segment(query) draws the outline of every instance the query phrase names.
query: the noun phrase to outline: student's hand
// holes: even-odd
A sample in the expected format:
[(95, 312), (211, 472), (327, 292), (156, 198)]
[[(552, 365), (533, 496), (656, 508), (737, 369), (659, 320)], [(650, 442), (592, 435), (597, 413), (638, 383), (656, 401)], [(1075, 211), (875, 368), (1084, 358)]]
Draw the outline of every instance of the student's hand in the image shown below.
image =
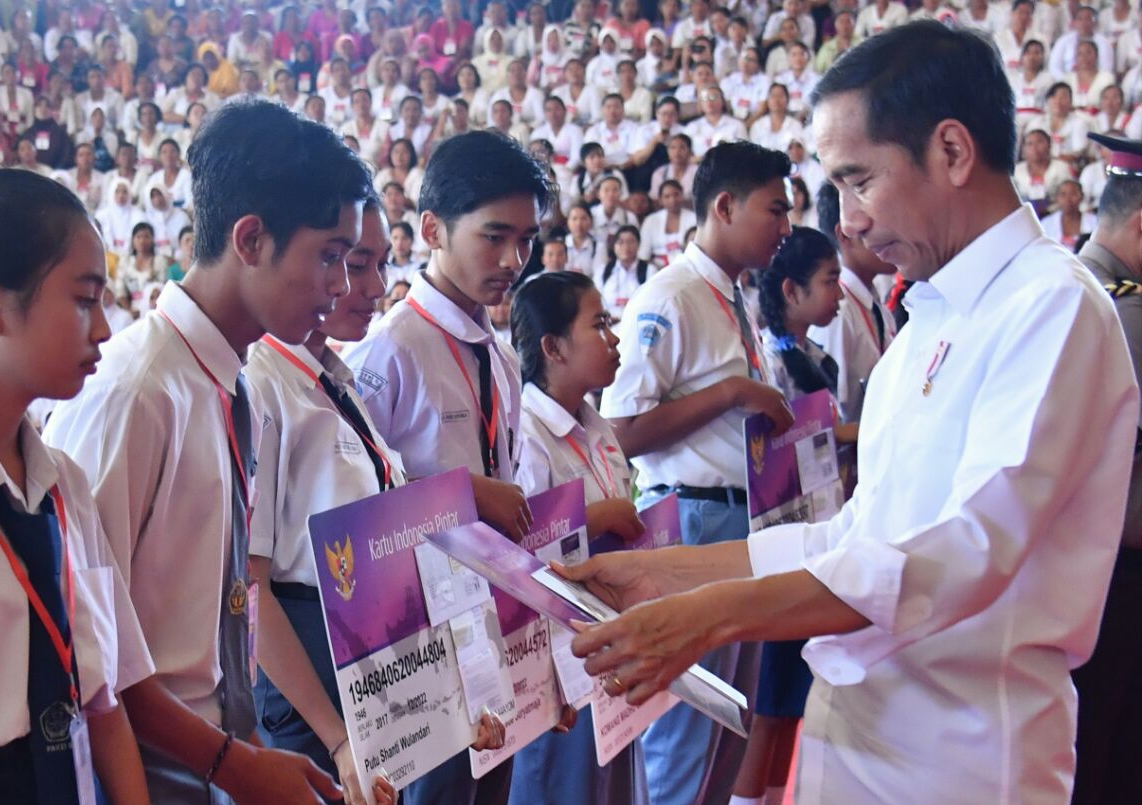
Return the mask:
[(589, 590), (616, 610), (623, 611), (641, 602), (655, 599), (667, 592), (660, 581), (655, 566), (658, 560), (657, 551), (630, 551), (601, 554), (577, 565), (564, 565), (558, 562), (551, 562), (551, 568), (565, 579), (586, 584)]
[(562, 734), (568, 734), (574, 727), (577, 722), (578, 710), (571, 705), (564, 704), (559, 722), (552, 728), (552, 732)]
[[(386, 775), (379, 773), (374, 777), (373, 784), (373, 795), (376, 805), (396, 805), (398, 798), (398, 793), (393, 785)], [(364, 805), (365, 801), (362, 797), (361, 802)]]
[(497, 750), (503, 748), (506, 735), (506, 728), (499, 716), (485, 709), (480, 721), (476, 740), (470, 747), (478, 751)]
[(254, 747), (236, 740), (219, 770), (218, 784), (233, 797), (237, 805), (321, 805), (324, 799), (338, 801), (342, 800), (342, 791), (333, 779), (307, 757), (297, 753), (280, 750)]
[(362, 791), (355, 766), (352, 751), (348, 740), (344, 740), (337, 747), (332, 757), (343, 788), (343, 797), (346, 805), (366, 805), (366, 800)]
[(616, 534), (625, 542), (633, 541), (644, 533), (645, 526), (639, 517), (633, 501), (626, 498), (616, 497), (597, 502), (588, 506), (588, 533), (594, 535), (610, 532)]
[(477, 510), (480, 519), (499, 530), (518, 544), (532, 527), (532, 516), (526, 499), (521, 488), (515, 485), (473, 473), (472, 480)]
[(747, 414), (763, 413), (774, 423), (773, 435), (779, 435), (789, 429), (794, 424), (794, 418), (788, 402), (782, 393), (774, 387), (747, 377), (737, 377), (725, 379), (731, 402), (730, 407), (743, 409)]

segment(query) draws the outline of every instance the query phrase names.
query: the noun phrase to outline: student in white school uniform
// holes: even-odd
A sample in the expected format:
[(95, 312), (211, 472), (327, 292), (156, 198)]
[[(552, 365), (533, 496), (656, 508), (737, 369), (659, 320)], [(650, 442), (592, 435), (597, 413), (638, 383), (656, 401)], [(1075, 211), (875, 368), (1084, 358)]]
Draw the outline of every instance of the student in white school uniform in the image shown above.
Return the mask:
[[(99, 301), (107, 280), (103, 244), (82, 202), (56, 182), (25, 171), (0, 171), (0, 250), (5, 256), (0, 276), (0, 539), (0, 674), (0, 789), (5, 805), (77, 805), (86, 786), (100, 785), (110, 805), (150, 802), (132, 727), (115, 693), (152, 675), (154, 668), (125, 586), (104, 533), (84, 472), (63, 453), (44, 445), (26, 410), (38, 398), (67, 399), (77, 394), (99, 360), (101, 346), (111, 335)], [(86, 723), (89, 745), (68, 728)], [(80, 758), (86, 760), (85, 774), (75, 768)]]
[(634, 294), (658, 268), (648, 261), (639, 257), (641, 234), (636, 226), (628, 224), (618, 228), (613, 241), (613, 257), (600, 267), (596, 281), (608, 311), (615, 321), (621, 320), (627, 305)]
[(359, 237), (361, 206), (370, 193), (368, 170), (328, 128), (303, 120), (277, 104), (265, 101), (228, 103), (207, 120), (189, 154), (198, 206), (194, 264), (181, 284), (167, 284), (155, 311), (118, 335), (106, 349), (105, 365), (78, 398), (60, 405), (50, 419), (44, 439), (74, 455), (88, 475), (116, 559), (127, 581), (157, 672), (122, 693), (140, 742), (151, 794), (156, 802), (177, 805), (224, 800), (227, 794), (242, 803), (302, 802), (340, 794), (337, 785), (306, 757), (263, 747), (254, 740), (255, 712), (250, 675), (251, 590), (248, 575), (248, 530), (256, 452), (262, 418), (257, 399), (249, 394), (241, 370), (247, 346), (269, 331), (286, 342), (302, 342), (346, 291), (344, 257)]
[[(622, 447), (639, 472), (640, 501), (648, 505), (673, 491), (679, 493), (684, 543), (691, 544), (744, 538), (748, 534), (742, 420), (751, 413), (766, 412), (780, 432), (792, 425), (792, 416), (781, 393), (763, 382), (755, 326), (748, 320), (738, 279), (745, 269), (767, 265), (789, 230), (786, 178), (791, 167), (787, 155), (742, 142), (716, 144), (702, 161), (694, 182), (698, 237), (670, 267), (651, 278), (629, 301), (619, 331), (622, 362), (615, 383), (603, 392), (600, 412), (611, 420)], [(746, 744), (686, 705), (678, 705), (657, 721), (642, 738), (652, 801), (674, 805), (727, 801)], [(759, 650), (756, 644), (734, 645), (707, 658), (707, 667), (742, 690), (752, 690), (757, 682)]]
[[(534, 495), (582, 477), (587, 505), (587, 529), (589, 539), (608, 532), (633, 540), (643, 528), (632, 500), (629, 468), (610, 425), (586, 399), (587, 395), (611, 384), (619, 363), (618, 340), (610, 328), (608, 314), (600, 294), (588, 277), (570, 272), (539, 275), (517, 292), (512, 309), (513, 339), (520, 357), (523, 386), (517, 479), (527, 495)], [(605, 767), (597, 763), (591, 709), (585, 708), (561, 731), (552, 732), (523, 748), (514, 758), (511, 805), (584, 805), (650, 805), (640, 742), (634, 741)]]
[(647, 216), (641, 225), (639, 255), (641, 259), (650, 261), (658, 269), (664, 268), (684, 251), (683, 239), (687, 231), (697, 223), (695, 213), (683, 206), (685, 198), (681, 184), (673, 179), (668, 179), (659, 184), (658, 203), (661, 209)]
[[(258, 650), (260, 673), (255, 691), (260, 731), (268, 745), (303, 753), (342, 782), (346, 805), (361, 805), (365, 802), (348, 741), (317, 590), (317, 571), (309, 545), (308, 516), (405, 484), (400, 457), (388, 449), (371, 424), (355, 388), (353, 374), (326, 341), (353, 343), (363, 338), (386, 288), (385, 267), (389, 246), (379, 202), (372, 198), (364, 207), (361, 239), (346, 258), (350, 289), (303, 345), (287, 345), (268, 335), (250, 348), (248, 380), (263, 401), (264, 413), (259, 460), (259, 504), (251, 525), (251, 572), (260, 588)], [(484, 716), (477, 748), (495, 748), (501, 741), (503, 726), (493, 716)], [(395, 792), (387, 778), (378, 774), (373, 782), (374, 799), (381, 805), (395, 802)]]
[(623, 186), (617, 176), (605, 176), (599, 184), (598, 193), (599, 203), (592, 208), (593, 228), (593, 235), (597, 242), (604, 245), (609, 251), (620, 227), (633, 225), (638, 219), (621, 205)]
[(565, 238), (568, 258), (567, 270), (579, 272), (594, 277), (597, 268), (606, 256), (605, 244), (601, 246), (592, 234), (593, 220), (591, 207), (585, 201), (578, 201), (572, 205), (567, 215), (568, 233)]
[(840, 314), (824, 327), (811, 327), (807, 335), (838, 363), (838, 374), (836, 394), (843, 422), (859, 422), (869, 377), (896, 334), (894, 317), (881, 300), (873, 284), (875, 277), (894, 275), (896, 268), (880, 259), (858, 238), (847, 237), (841, 228), (838, 190), (830, 183), (824, 183), (817, 195), (818, 229), (833, 240), (840, 255), (841, 276), (840, 281), (844, 296), (840, 303)]
[[(344, 358), (356, 375), (358, 387), (379, 434), (402, 456), (409, 476), (422, 477), (461, 467), (471, 471), (480, 518), (518, 541), (530, 529), (530, 513), (523, 492), (511, 481), (520, 409), (519, 369), (514, 350), (496, 338), (485, 307), (500, 304), (528, 261), (541, 216), (555, 199), (544, 168), (516, 143), (491, 132), (475, 131), (441, 142), (426, 171), (419, 204), (421, 234), (432, 251), (427, 270), (416, 275), (406, 299), (378, 321), (363, 341), (347, 349)], [(467, 752), (459, 754), (405, 789), (408, 805), (450, 805), (455, 802), (506, 803), (510, 786), (511, 762), (503, 764), (478, 781), (472, 780)]]
[(704, 88), (698, 96), (703, 115), (687, 125), (686, 132), (691, 139), (694, 156), (700, 160), (711, 147), (721, 142), (745, 139), (748, 133), (742, 121), (727, 113), (725, 101), (722, 91), (718, 86)]

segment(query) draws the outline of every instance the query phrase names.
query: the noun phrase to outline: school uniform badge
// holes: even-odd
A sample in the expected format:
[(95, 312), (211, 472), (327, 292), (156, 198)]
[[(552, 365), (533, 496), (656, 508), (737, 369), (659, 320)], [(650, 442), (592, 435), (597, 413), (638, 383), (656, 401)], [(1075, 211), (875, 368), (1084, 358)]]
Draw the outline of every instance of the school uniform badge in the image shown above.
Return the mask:
[(651, 313), (640, 313), (637, 318), (639, 341), (644, 353), (648, 352), (656, 346), (662, 338), (672, 327), (671, 321), (660, 315)]
[(347, 535), (344, 549), (340, 545), (339, 541), (335, 541), (332, 548), (325, 546), (328, 567), (336, 583), (338, 594), (346, 601), (350, 601), (355, 590), (356, 581), (352, 577), (354, 569), (354, 554), (351, 542), (351, 538)]

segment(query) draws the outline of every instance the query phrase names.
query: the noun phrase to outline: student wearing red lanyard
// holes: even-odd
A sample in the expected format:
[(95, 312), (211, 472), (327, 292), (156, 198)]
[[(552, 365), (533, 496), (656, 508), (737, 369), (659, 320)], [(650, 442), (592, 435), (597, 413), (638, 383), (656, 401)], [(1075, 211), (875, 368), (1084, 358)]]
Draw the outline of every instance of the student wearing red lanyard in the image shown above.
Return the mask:
[[(586, 400), (587, 395), (611, 384), (619, 364), (618, 339), (610, 329), (610, 320), (601, 295), (588, 276), (571, 272), (538, 275), (521, 289), (512, 302), (512, 336), (520, 357), (523, 387), (517, 480), (529, 497), (582, 477), (587, 503), (588, 538), (609, 532), (633, 540), (643, 531), (632, 500), (628, 464), (609, 423)], [(565, 717), (563, 725), (571, 735), (549, 734), (523, 749), (515, 757), (512, 792), (512, 805), (540, 802), (550, 805), (648, 805), (649, 797), (640, 742), (634, 741), (604, 768), (597, 765), (591, 710), (585, 707), (576, 721)]]
[(229, 796), (242, 803), (313, 802), (340, 794), (332, 780), (306, 757), (263, 747), (256, 741), (251, 675), (257, 593), (248, 568), (249, 521), (255, 501), (253, 480), (262, 416), (257, 396), (249, 394), (242, 372), (247, 346), (268, 332), (288, 343), (302, 342), (347, 291), (345, 256), (360, 236), (362, 204), (371, 192), (367, 168), (325, 127), (305, 121), (270, 101), (229, 103), (204, 124), (189, 153), (196, 204), (195, 262), (180, 285), (168, 284), (156, 309), (108, 345), (102, 370), (79, 397), (56, 408), (45, 436), (48, 443), (68, 450), (86, 470), (117, 561), (127, 583), (158, 673), (122, 692), (139, 737), (151, 795), (161, 803), (221, 802)]
[[(555, 198), (544, 169), (515, 142), (490, 132), (478, 131), (452, 137), (439, 145), (426, 171), (419, 199), (421, 236), (432, 251), (428, 269), (415, 275), (408, 295), (344, 355), (379, 434), (402, 456), (409, 477), (423, 477), (464, 466), (472, 473), (480, 518), (518, 541), (529, 530), (531, 517), (524, 495), (512, 479), (520, 412), (520, 376), (515, 351), (494, 336), (486, 307), (500, 304), (528, 261), (541, 218)], [(415, 805), (474, 802), (497, 805), (507, 802), (512, 763), (505, 763), (478, 781), (472, 780), (468, 755), (462, 752), (406, 789), (406, 802)]]
[[(260, 732), (270, 745), (303, 753), (341, 780), (346, 805), (363, 805), (366, 801), (357, 777), (338, 697), (318, 595), (316, 569), (309, 546), (308, 516), (405, 484), (400, 457), (389, 450), (372, 425), (353, 384), (353, 375), (328, 342), (357, 342), (364, 336), (385, 288), (389, 240), (378, 200), (370, 200), (363, 211), (362, 238), (348, 255), (349, 291), (303, 345), (287, 345), (268, 334), (251, 348), (248, 374), (266, 409), (259, 458), (259, 503), (250, 530), (252, 572), (261, 587), (259, 646), (260, 677), (256, 689)], [(479, 748), (495, 748), (504, 728), (485, 715)], [(375, 802), (388, 805), (396, 799), (388, 779), (378, 776), (373, 782)]]
[[(763, 381), (755, 326), (746, 313), (738, 277), (748, 268), (767, 265), (789, 231), (788, 156), (746, 142), (720, 143), (708, 151), (693, 180), (698, 229), (695, 241), (666, 270), (652, 276), (628, 302), (619, 328), (621, 363), (614, 384), (604, 390), (600, 412), (610, 419), (623, 449), (639, 471), (639, 486), (647, 505), (674, 491), (679, 494), (683, 539), (689, 545), (748, 536), (742, 420), (751, 413), (766, 412), (781, 432), (792, 424), (792, 416), (781, 393)], [(642, 739), (652, 800), (657, 804), (727, 801), (746, 744), (687, 706), (679, 704), (652, 726)], [(706, 657), (707, 667), (742, 690), (756, 688), (759, 654), (757, 644), (734, 644)]]
[(62, 452), (45, 446), (25, 411), (37, 397), (64, 399), (74, 396), (97, 366), (101, 346), (111, 334), (99, 300), (107, 279), (103, 246), (81, 201), (56, 182), (21, 170), (0, 173), (0, 249), (6, 255), (0, 275), (0, 364), (3, 368), (0, 416), (0, 675), (5, 682), (0, 699), (0, 797), (6, 805), (75, 805), (94, 792), (96, 775), (111, 805), (149, 803), (144, 775), (131, 725), (115, 694), (155, 671), (125, 586), (117, 569), (83, 471)]

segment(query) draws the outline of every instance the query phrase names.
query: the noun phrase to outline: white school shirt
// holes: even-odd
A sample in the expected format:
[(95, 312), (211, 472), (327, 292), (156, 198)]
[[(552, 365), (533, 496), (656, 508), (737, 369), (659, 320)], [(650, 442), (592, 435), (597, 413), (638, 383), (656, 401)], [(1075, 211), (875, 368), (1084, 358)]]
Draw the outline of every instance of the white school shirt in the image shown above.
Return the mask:
[(166, 190), (174, 206), (180, 208), (189, 210), (193, 208), (192, 182), (191, 172), (183, 166), (176, 175), (175, 182), (169, 186), (165, 180), (165, 173), (160, 167), (149, 178), (143, 188), (141, 199), (149, 199), (151, 188), (160, 187)]
[[(595, 281), (603, 300), (604, 307), (615, 320), (621, 320), (629, 301), (640, 287), (637, 269), (638, 258), (629, 265), (624, 265), (616, 259), (610, 274), (604, 281), (606, 263), (600, 265), (597, 270)], [(657, 271), (653, 263), (647, 263), (647, 279)]]
[(1045, 106), (1046, 95), (1055, 80), (1046, 70), (1040, 71), (1034, 78), (1029, 81), (1025, 79), (1023, 72), (1008, 73), (1015, 100), (1017, 119), (1021, 132), (1026, 130), (1025, 124), (1033, 118), (1042, 114)]
[(338, 95), (334, 87), (330, 85), (316, 93), (325, 100), (326, 107), (325, 118), (326, 124), (335, 130), (339, 130), (342, 125), (356, 118), (352, 109), (351, 90), (344, 96)]
[(585, 274), (593, 278), (600, 263), (604, 262), (605, 252), (605, 247), (601, 248), (598, 242), (589, 234), (582, 247), (575, 246), (573, 237), (569, 232), (565, 237), (564, 241), (566, 245), (568, 254), (567, 270)]
[(1080, 234), (1072, 237), (1064, 236), (1062, 226), (1062, 211), (1056, 211), (1042, 218), (1042, 227), (1046, 236), (1061, 244), (1070, 251), (1074, 250), (1080, 235), (1093, 233), (1098, 221), (1096, 214), (1088, 212), (1083, 212), (1081, 217)]
[(1049, 198), (1053, 199), (1061, 183), (1072, 178), (1072, 174), (1069, 165), (1061, 159), (1051, 159), (1047, 169), (1041, 178), (1037, 179), (1031, 176), (1027, 162), (1021, 161), (1015, 165), (1013, 176), (1013, 181), (1018, 192), (1024, 200), (1037, 201)]
[(390, 132), (390, 123), (374, 116), (372, 126), (366, 134), (361, 131), (364, 127), (359, 119), (355, 119), (345, 122), (341, 128), (342, 137), (353, 136), (359, 143), (361, 156), (372, 164), (377, 165), (379, 155)]
[(1005, 69), (1010, 77), (1021, 71), (1022, 50), (1027, 41), (1034, 39), (1040, 41), (1047, 49), (1049, 40), (1047, 36), (1036, 30), (1033, 25), (1025, 32), (1022, 42), (1017, 41), (1013, 29), (1009, 26), (1003, 28), (996, 33), (993, 38), (1002, 58)]
[(1080, 153), (1086, 150), (1088, 146), (1087, 136), (1088, 126), (1088, 118), (1076, 109), (1068, 117), (1058, 131), (1052, 131), (1049, 120), (1046, 114), (1033, 118), (1027, 122), (1025, 130), (1041, 129), (1049, 134), (1052, 146), (1051, 153), (1055, 158), (1064, 154)]
[(592, 217), (593, 223), (592, 234), (598, 243), (606, 244), (616, 236), (619, 228), (626, 225), (637, 225), (637, 219), (628, 210), (618, 205), (609, 218), (605, 212), (603, 205), (599, 203), (592, 207)]
[(604, 148), (607, 165), (620, 165), (628, 161), (632, 153), (636, 150), (639, 137), (640, 125), (624, 118), (616, 127), (612, 128), (604, 121), (600, 121), (589, 127), (584, 134), (584, 143), (596, 142)]
[(791, 68), (774, 76), (774, 83), (779, 83), (785, 86), (789, 93), (788, 115), (796, 115), (809, 108), (809, 102), (811, 94), (820, 80), (820, 76), (810, 67), (806, 67), (800, 77), (796, 76)]
[(1123, 33), (1116, 43), (1116, 52), (1115, 65), (1117, 73), (1124, 74), (1142, 62), (1142, 30), (1136, 28)]
[[(749, 367), (733, 311), (733, 285), (726, 274), (693, 242), (667, 270), (655, 274), (632, 296), (618, 329), (621, 364), (614, 383), (602, 392), (600, 414), (610, 419), (640, 415), (657, 407), (662, 402), (692, 394), (726, 378), (749, 375)], [(743, 424), (745, 413), (732, 408), (677, 443), (633, 459), (640, 489), (679, 483), (699, 487), (745, 487), (745, 470)], [(719, 294), (730, 312), (728, 317), (715, 294)], [(759, 355), (761, 350), (755, 333), (750, 333)]]
[[(630, 497), (632, 491), (629, 467), (610, 424), (586, 400), (581, 404), (576, 417), (571, 414), (556, 401), (531, 382), (523, 387), (519, 443), (519, 459), (515, 474), (516, 481), (528, 497), (580, 478), (583, 478), (585, 497), (588, 505), (614, 497)], [(589, 467), (567, 439), (574, 439), (590, 463)], [(600, 478), (607, 487), (600, 485)]]
[(749, 130), (749, 139), (756, 144), (771, 150), (786, 152), (790, 143), (795, 139), (805, 142), (806, 132), (801, 123), (790, 113), (785, 118), (781, 126), (777, 131), (773, 131), (772, 120), (768, 114), (756, 120)]
[[(0, 466), (0, 494), (6, 495), (16, 511), (38, 514), (51, 488), (57, 486), (65, 504), (67, 529), (60, 534), (66, 538), (75, 586), (75, 618), (71, 624), (83, 708), (89, 712), (106, 712), (116, 705), (115, 693), (153, 674), (154, 668), (124, 583), (113, 558), (83, 471), (62, 452), (45, 446), (28, 417), (20, 422), (18, 436), (26, 466), (26, 488), (21, 488)], [(32, 730), (26, 694), (30, 660), (28, 649), (30, 609), (25, 591), (16, 579), (8, 560), (0, 555), (0, 676), (4, 681), (0, 702), (0, 746), (26, 735)]]
[(770, 78), (763, 72), (759, 72), (751, 78), (746, 79), (740, 71), (731, 74), (722, 80), (721, 87), (724, 94), (728, 110), (736, 117), (740, 119), (745, 119), (755, 113), (766, 99), (772, 82)]
[(563, 126), (556, 134), (550, 124), (546, 122), (534, 129), (530, 135), (530, 140), (546, 139), (551, 143), (554, 149), (554, 169), (569, 173), (576, 170), (580, 163), (580, 153), (584, 140), (584, 130), (576, 124), (568, 121)]
[(585, 84), (577, 98), (572, 96), (572, 87), (568, 84), (563, 84), (549, 93), (560, 98), (564, 101), (567, 111), (567, 122), (574, 122), (581, 127), (589, 127), (600, 117), (602, 100), (596, 88), (589, 84)]
[(882, 16), (875, 2), (871, 2), (860, 11), (855, 22), (855, 35), (861, 38), (867, 38), (908, 22), (909, 14), (907, 9), (902, 3), (893, 1), (887, 4), (884, 14)]
[[(232, 395), (243, 359), (180, 285), (168, 282), (157, 301), (158, 308), (112, 338), (103, 349), (103, 360), (78, 397), (58, 404), (45, 430), (45, 441), (71, 455), (86, 471), (115, 558), (127, 583), (159, 679), (174, 696), (214, 724), (220, 723), (221, 709), (216, 690), (221, 679), (219, 660), (220, 606), (231, 542), (232, 464), (225, 420), (218, 392), (176, 330), (160, 313), (165, 311), (223, 387)], [(256, 455), (262, 417), (256, 394), (251, 388), (251, 433)]]
[[(1109, 578), (1118, 551), (1138, 414), (1138, 391), (1124, 337), (1109, 296), (1077, 260), (1046, 237), (1026, 204), (981, 235), (931, 279), (913, 286), (905, 300), (911, 319), (875, 370), (861, 421), (860, 482), (852, 499), (828, 522), (776, 526), (748, 537), (753, 574), (758, 577), (804, 568), (872, 624), (850, 634), (812, 638), (802, 653), (816, 675), (803, 725), (799, 805), (925, 801), (931, 805), (1055, 805), (1068, 802), (1073, 774), (1076, 697), (1069, 671), (1089, 658), (1096, 638)], [(926, 396), (921, 390), (940, 341), (950, 344)]]
[(423, 318), (406, 300), (398, 303), (387, 315), (375, 320), (364, 340), (347, 348), (342, 358), (356, 376), (357, 385), (377, 431), (391, 448), (401, 454), (408, 477), (421, 478), (460, 467), (483, 475), (479, 430), (484, 427), (479, 408), (479, 367), (473, 350), (465, 344), (480, 343), (488, 346), (494, 385), (500, 396), (499, 424), (496, 437), (500, 480), (511, 481), (515, 435), (519, 428), (520, 396), (519, 363), (513, 348), (495, 338), (485, 309), (481, 308), (475, 321), (428, 282), (423, 271), (414, 276), (407, 299), (416, 300), (455, 340), (472, 385), (468, 385), (443, 333)]
[[(274, 581), (300, 583), (315, 587), (319, 582), (310, 543), (308, 517), (382, 492), (375, 468), (356, 429), (339, 411), (320, 383), (263, 340), (250, 348), (247, 376), (250, 385), (256, 387), (264, 406), (258, 477), (259, 505), (255, 510), (251, 527), (250, 551), (253, 556), (272, 557), (271, 576)], [(326, 373), (338, 388), (347, 391), (369, 425), (363, 402), (355, 392), (353, 373), (328, 346), (319, 362), (304, 345), (282, 347), (317, 377)], [(369, 437), (393, 467), (392, 480), (397, 486), (405, 483), (399, 457), (390, 450), (370, 425)]]
[[(1055, 76), (1063, 76), (1073, 70), (1079, 37), (1078, 32), (1073, 30), (1061, 35), (1050, 51), (1048, 63), (1048, 68)], [(1099, 70), (1113, 72), (1115, 68), (1115, 50), (1112, 42), (1096, 32), (1090, 39), (1097, 45)]]
[(719, 143), (745, 139), (748, 134), (744, 125), (739, 119), (727, 113), (722, 115), (716, 123), (711, 123), (704, 115), (690, 122), (686, 127), (686, 133), (690, 136), (695, 157), (702, 158), (708, 150)]
[(838, 315), (825, 327), (809, 327), (808, 338), (819, 345), (839, 365), (837, 395), (844, 423), (860, 421), (865, 395), (862, 381), (867, 381), (882, 354), (878, 341), (874, 306), (880, 310), (884, 322), (885, 350), (896, 335), (895, 319), (889, 310), (864, 284), (856, 274), (846, 267), (842, 267), (840, 279), (844, 293)]
[(1074, 108), (1085, 111), (1089, 114), (1091, 110), (1097, 110), (1099, 106), (1101, 93), (1105, 88), (1116, 84), (1115, 76), (1112, 72), (1104, 71), (1099, 71), (1084, 92), (1081, 87), (1077, 76), (1072, 72), (1063, 77), (1063, 81), (1071, 87)]
[(543, 111), (544, 95), (534, 87), (529, 86), (526, 91), (523, 100), (517, 103), (513, 98), (509, 87), (504, 87), (491, 94), (487, 106), (487, 121), (493, 120), (492, 108), (497, 101), (504, 100), (511, 104), (513, 112), (513, 123), (524, 123), (529, 127), (545, 120)]
[(642, 225), (639, 255), (641, 259), (652, 261), (659, 268), (665, 267), (682, 254), (684, 237), (689, 229), (696, 225), (696, 216), (693, 211), (684, 208), (680, 211), (678, 231), (666, 234), (667, 210), (660, 210), (647, 216)]

